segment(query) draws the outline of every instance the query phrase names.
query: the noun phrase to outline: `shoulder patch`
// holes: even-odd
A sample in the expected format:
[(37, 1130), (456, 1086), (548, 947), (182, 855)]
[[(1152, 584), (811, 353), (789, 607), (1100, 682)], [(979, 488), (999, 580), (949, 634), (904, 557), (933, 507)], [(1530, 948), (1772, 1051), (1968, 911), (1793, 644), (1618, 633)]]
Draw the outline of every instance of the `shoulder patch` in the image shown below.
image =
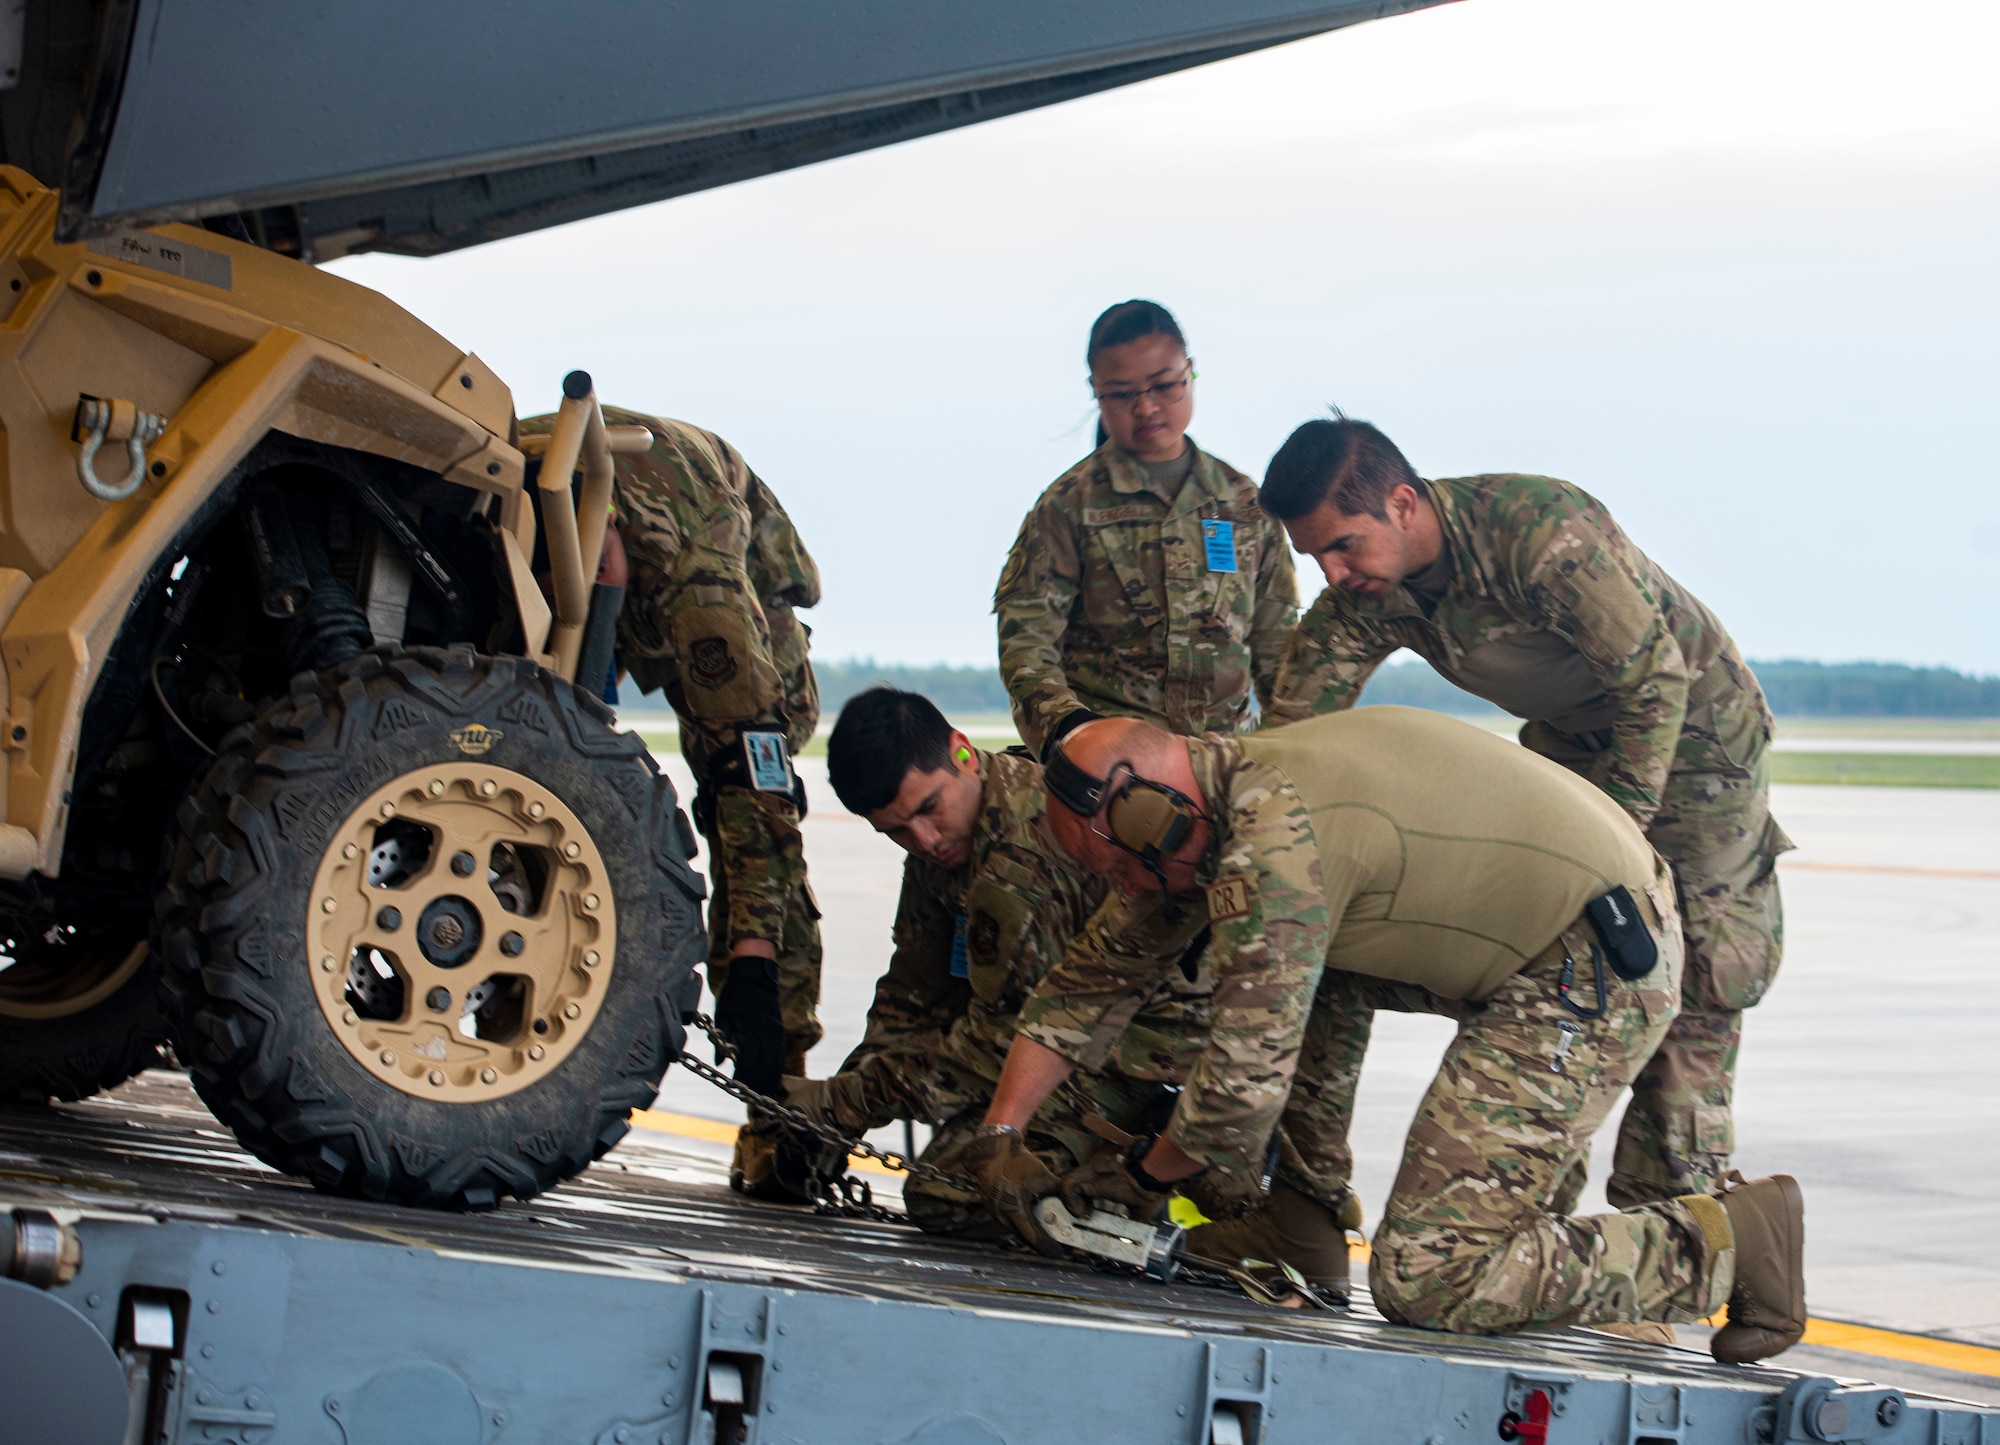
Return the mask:
[(1207, 887), (1206, 892), (1209, 920), (1216, 923), (1247, 916), (1251, 910), (1252, 886), (1249, 877), (1237, 876), (1218, 880)]
[(706, 636), (694, 640), (691, 645), (688, 670), (692, 680), (706, 688), (719, 689), (738, 676), (739, 666), (727, 638), (719, 636)]

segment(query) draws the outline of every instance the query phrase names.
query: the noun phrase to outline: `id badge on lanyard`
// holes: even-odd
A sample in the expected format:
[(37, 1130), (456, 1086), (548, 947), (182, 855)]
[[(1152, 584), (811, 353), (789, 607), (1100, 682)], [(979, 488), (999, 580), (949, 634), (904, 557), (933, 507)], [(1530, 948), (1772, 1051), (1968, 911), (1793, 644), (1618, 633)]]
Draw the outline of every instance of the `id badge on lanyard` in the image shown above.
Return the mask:
[(787, 741), (781, 732), (744, 730), (742, 738), (748, 774), (753, 787), (760, 791), (788, 794), (794, 791), (794, 778)]
[(960, 913), (955, 918), (950, 960), (950, 971), (952, 978), (969, 979), (968, 927), (966, 914)]
[(1208, 571), (1219, 573), (1234, 573), (1238, 571), (1237, 558), (1234, 540), (1234, 521), (1221, 518), (1203, 518), (1201, 524)]

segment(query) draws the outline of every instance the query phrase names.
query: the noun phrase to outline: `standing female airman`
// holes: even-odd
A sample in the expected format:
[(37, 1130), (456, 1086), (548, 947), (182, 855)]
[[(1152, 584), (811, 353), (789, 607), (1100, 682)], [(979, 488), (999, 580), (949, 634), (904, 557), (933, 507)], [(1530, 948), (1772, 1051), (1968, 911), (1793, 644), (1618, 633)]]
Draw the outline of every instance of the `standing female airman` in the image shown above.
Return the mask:
[(1251, 690), (1264, 708), (1294, 624), (1297, 594), (1291, 555), (1281, 528), (1259, 509), (1252, 480), (1199, 447), (1185, 434), (1193, 413), (1194, 365), (1173, 315), (1153, 301), (1131, 300), (1105, 310), (1091, 328), (1087, 356), (1091, 389), (1100, 409), (1103, 443), (1044, 492), (1023, 523), (996, 587), (1000, 666), (1020, 733), (1039, 754), (1081, 722), (1103, 715), (1136, 716), (1184, 735), (1244, 729), (1252, 724)]

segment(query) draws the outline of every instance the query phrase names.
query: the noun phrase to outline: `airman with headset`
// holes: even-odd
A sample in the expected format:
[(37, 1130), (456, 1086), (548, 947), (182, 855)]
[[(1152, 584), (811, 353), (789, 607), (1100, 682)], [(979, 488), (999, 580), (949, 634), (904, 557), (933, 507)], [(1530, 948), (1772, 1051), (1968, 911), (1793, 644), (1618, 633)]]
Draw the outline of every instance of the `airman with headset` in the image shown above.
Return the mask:
[[(1189, 1253), (1207, 1259), (1284, 1261), (1327, 1290), (1346, 1289), (1348, 1244), (1340, 1220), (1351, 1164), (1347, 1132), (1375, 986), (1421, 991), (1460, 1026), (1415, 1119), (1370, 1260), (1373, 1302), (1395, 1322), (1472, 1334), (1567, 1325), (1697, 1320), (1727, 1305), (1730, 1317), (1711, 1347), (1723, 1361), (1758, 1360), (1795, 1344), (1804, 1330), (1801, 1195), (1787, 1175), (1584, 1218), (1549, 1210), (1566, 1172), (1677, 1012), (1684, 950), (1672, 879), (1634, 822), (1605, 795), (1559, 765), (1455, 719), (1406, 708), (1347, 711), (1243, 737), (1179, 738), (1138, 720), (1106, 719), (1080, 726), (1051, 750), (1045, 775), (1050, 831), (1077, 866), (1109, 877), (1127, 899), (1116, 926), (1093, 927), (1029, 996), (982, 1129), (958, 1162), (978, 1179), (989, 1207), (1034, 1246), (1051, 1249), (1033, 1206), (1051, 1193), (1154, 1218), (1182, 1190), (1214, 1221), (1189, 1233)], [(1077, 1067), (1092, 1068), (1117, 1044), (1135, 1001), (1206, 927), (1215, 986), (1209, 1034), (1165, 1129), (1057, 1179), (1023, 1144), (1021, 1131), (1041, 1101)], [(1275, 1139), (1275, 1184), (1260, 1188)]]

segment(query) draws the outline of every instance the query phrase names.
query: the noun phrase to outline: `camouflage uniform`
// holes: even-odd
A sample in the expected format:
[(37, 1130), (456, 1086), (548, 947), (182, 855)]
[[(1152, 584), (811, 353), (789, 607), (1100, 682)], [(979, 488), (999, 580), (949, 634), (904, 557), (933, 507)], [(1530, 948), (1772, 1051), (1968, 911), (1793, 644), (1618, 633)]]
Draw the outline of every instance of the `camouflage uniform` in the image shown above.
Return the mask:
[[(1483, 685), (1477, 654), (1491, 646), (1542, 646), (1551, 691), (1568, 693), (1565, 715), (1552, 716), (1518, 697), (1494, 699), (1532, 718), (1521, 731), (1521, 743), (1591, 779), (1638, 821), (1675, 873), (1688, 946), (1690, 979), (1678, 1019), (1637, 1081), (1619, 1133), (1610, 1200), (1623, 1205), (1711, 1189), (1726, 1170), (1734, 1142), (1730, 1105), (1743, 1009), (1759, 1001), (1775, 977), (1782, 951), (1782, 914), (1775, 859), (1792, 845), (1768, 812), (1770, 714), (1755, 678), (1715, 616), (1626, 539), (1599, 501), (1567, 483), (1535, 476), (1499, 475), (1428, 482), (1425, 487), (1443, 528), (1447, 580), (1429, 612), (1407, 586), (1376, 598), (1328, 587), (1303, 617), (1281, 670), (1270, 715), (1280, 722), (1353, 706), (1376, 665), (1401, 646), (1423, 655), (1443, 676), (1475, 692)], [(1585, 1160), (1564, 1188), (1570, 1204), (1581, 1189)]]
[[(1682, 941), (1666, 868), (1615, 806), (1561, 770), (1459, 721), (1385, 707), (1189, 746), (1197, 783), (1217, 836), (1196, 871), (1202, 894), (1134, 899), (1162, 921), (1161, 935), (1137, 942), (1092, 937), (1065, 957), (1023, 1006), (1020, 1032), (1086, 1066), (1115, 1044), (1121, 1001), (1154, 983), (1172, 956), (1164, 916), (1175, 905), (1212, 926), (1215, 985), (1212, 1032), (1176, 1107), (1167, 1137), (1226, 1181), (1250, 1179), (1282, 1122), (1280, 1177), (1334, 1211), (1347, 1191), (1347, 1131), (1370, 998), (1403, 998), (1461, 1017), (1460, 1028), (1411, 1130), (1401, 1172), (1376, 1237), (1370, 1278), (1378, 1308), (1403, 1323), (1479, 1333), (1558, 1323), (1693, 1319), (1721, 1306), (1733, 1279), (1733, 1253), (1711, 1210), (1678, 1198), (1588, 1219), (1551, 1210), (1558, 1183), (1675, 1015)], [(1598, 999), (1584, 904), (1616, 883), (1631, 889), (1661, 961), (1636, 985), (1607, 972), (1606, 998)], [(1565, 1007), (1559, 989), (1566, 957), (1580, 961), (1571, 997), (1604, 1013), (1591, 1019)]]
[[(1191, 473), (1172, 495), (1163, 495), (1141, 464), (1109, 441), (1050, 486), (1028, 513), (994, 592), (1002, 672), (1022, 738), (1040, 755), (1051, 730), (1075, 710), (1143, 718), (1184, 736), (1248, 726), (1253, 685), (1260, 705), (1268, 705), (1277, 667), (1296, 616), (1297, 590), (1291, 554), (1281, 528), (1257, 507), (1255, 486), (1247, 477), (1196, 447)], [(1203, 522), (1226, 521), (1234, 530), (1235, 572), (1210, 570)]]
[[(949, 870), (912, 855), (906, 861), (889, 968), (878, 982), (865, 1037), (831, 1081), (834, 1111), (841, 1125), (858, 1133), (900, 1118), (922, 1119), (940, 1127), (922, 1158), (945, 1169), (976, 1128), (1001, 1073), (1021, 1003), (1106, 898), (1104, 882), (1075, 874), (1046, 830), (1040, 767), (1020, 753), (978, 754), (983, 796), (966, 865)], [(1132, 1134), (1157, 1126), (1172, 1098), (1167, 1086), (1185, 1076), (1206, 1031), (1209, 981), (1204, 974), (1189, 982), (1178, 969), (1144, 998), (1124, 1049), (1102, 1071), (1076, 1075), (1043, 1106), (1029, 1127), (1029, 1144), (1060, 1174), (1103, 1145), (1083, 1121), (1090, 1114)], [(936, 1232), (1003, 1235), (975, 1197), (913, 1179), (905, 1188), (905, 1205), (921, 1227)], [(954, 940), (962, 919), (966, 943), (963, 977), (953, 971)]]
[[(698, 783), (693, 811), (710, 849), (710, 986), (719, 997), (735, 946), (747, 938), (768, 939), (776, 948), (790, 1072), (804, 1073), (804, 1056), (823, 1034), (817, 1015), (822, 955), (816, 907), (802, 854), (801, 809), (793, 798), (738, 785), (711, 786), (716, 761), (739, 751), (744, 727), (781, 728), (795, 753), (814, 733), (820, 708), (808, 654), (808, 631), (794, 611), (820, 601), (818, 570), (775, 496), (726, 440), (685, 423), (606, 407), (606, 424), (647, 427), (656, 439), (648, 454), (616, 457), (614, 499), (631, 575), (617, 633), (617, 657), (643, 691), (663, 690), (680, 721), (681, 751)], [(547, 433), (553, 416), (523, 420), (523, 433)]]

